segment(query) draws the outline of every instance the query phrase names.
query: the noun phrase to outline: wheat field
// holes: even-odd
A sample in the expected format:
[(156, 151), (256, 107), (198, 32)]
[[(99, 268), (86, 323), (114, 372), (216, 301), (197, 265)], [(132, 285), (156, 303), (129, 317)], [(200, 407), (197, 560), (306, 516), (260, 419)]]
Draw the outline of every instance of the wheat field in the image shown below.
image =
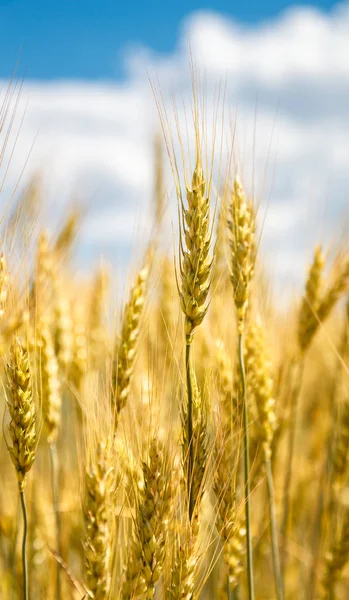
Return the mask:
[[(19, 198), (2, 198), (0, 290), (1, 410), (3, 421), (0, 449), (0, 598), (32, 600), (95, 599), (233, 600), (346, 599), (349, 593), (349, 505), (348, 480), (349, 410), (349, 256), (344, 238), (331, 249), (319, 239), (307, 272), (300, 274), (304, 290), (285, 305), (278, 303), (260, 251), (263, 222), (259, 201), (248, 192), (249, 185), (234, 158), (232, 138), (226, 164), (209, 140), (194, 92), (192, 118), (194, 144), (190, 161), (184, 150), (188, 141), (179, 131), (171, 132), (162, 104), (158, 103), (163, 135), (154, 144), (153, 231), (140, 256), (129, 268), (127, 291), (119, 290), (105, 265), (81, 277), (72, 267), (82, 216), (75, 208), (50, 232), (42, 225), (35, 209), (41, 195), (40, 182), (36, 178)], [(178, 221), (171, 252), (164, 252), (161, 241), (170, 203), (178, 205)], [(171, 167), (174, 194), (170, 199), (164, 182), (165, 164)], [(7, 126), (8, 108), (5, 97), (2, 128)]]

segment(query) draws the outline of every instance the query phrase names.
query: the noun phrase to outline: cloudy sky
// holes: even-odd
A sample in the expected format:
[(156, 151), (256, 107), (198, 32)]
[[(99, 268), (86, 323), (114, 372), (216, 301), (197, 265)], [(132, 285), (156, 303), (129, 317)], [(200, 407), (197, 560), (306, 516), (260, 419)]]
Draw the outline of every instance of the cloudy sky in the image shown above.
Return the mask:
[[(264, 214), (263, 252), (271, 272), (281, 277), (285, 285), (299, 280), (314, 243), (321, 238), (329, 241), (346, 222), (349, 192), (349, 3), (336, 4), (328, 1), (297, 4), (276, 0), (235, 3), (233, 12), (229, 1), (204, 2), (180, 1), (167, 4), (159, 1), (131, 3), (102, 0), (57, 1), (53, 0), (0, 0), (0, 73), (2, 93), (18, 59), (18, 76), (25, 76), (18, 115), (26, 112), (0, 201), (4, 206), (30, 151), (21, 186), (35, 172), (42, 172), (45, 196), (51, 207), (49, 214), (55, 218), (73, 198), (78, 197), (88, 209), (81, 235), (80, 263), (96, 261), (102, 253), (117, 267), (151, 228), (151, 198), (153, 186), (153, 165), (152, 142), (159, 120), (150, 81), (159, 89), (169, 114), (173, 113), (173, 95), (177, 98), (179, 114), (183, 116), (182, 99), (190, 111), (191, 88), (188, 47), (204, 85), (209, 115), (219, 87), (226, 84), (224, 138), (227, 145), (236, 121), (237, 129), (235, 152), (247, 187), (254, 187)], [(173, 186), (169, 178), (167, 188), (169, 199), (173, 198)]]

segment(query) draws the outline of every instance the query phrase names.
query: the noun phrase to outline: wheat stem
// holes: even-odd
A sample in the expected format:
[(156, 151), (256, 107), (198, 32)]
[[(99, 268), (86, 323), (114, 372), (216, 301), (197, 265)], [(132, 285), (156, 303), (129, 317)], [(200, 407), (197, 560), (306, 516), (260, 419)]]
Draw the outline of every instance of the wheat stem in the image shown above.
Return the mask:
[[(20, 506), (20, 500), (17, 504), (16, 517), (15, 523), (13, 544), (11, 556), (11, 567), (12, 579), (14, 582), (16, 578), (17, 564), (17, 549), (19, 533), (19, 525), (21, 509)], [(16, 593), (15, 586), (13, 586), (12, 591), (12, 600), (16, 600)]]
[(187, 391), (188, 398), (187, 409), (188, 419), (187, 423), (188, 443), (189, 452), (188, 463), (187, 484), (189, 504), (189, 521), (191, 521), (194, 510), (193, 492), (192, 488), (193, 466), (194, 459), (193, 436), (193, 401), (192, 384), (190, 368), (190, 357), (191, 343), (186, 342), (186, 369)]
[(272, 550), (272, 555), (273, 567), (275, 582), (277, 597), (278, 600), (283, 600), (284, 596), (280, 564), (277, 529), (277, 525), (275, 505), (275, 492), (270, 458), (267, 458), (265, 462), (267, 479), (267, 483), (269, 502), (270, 526)]
[(241, 380), (241, 387), (243, 407), (243, 419), (244, 441), (243, 449), (244, 453), (244, 473), (245, 495), (246, 536), (247, 562), (248, 596), (249, 600), (254, 600), (253, 560), (251, 527), (250, 504), (250, 486), (249, 475), (250, 471), (249, 458), (249, 443), (248, 420), (248, 416), (246, 392), (246, 380), (243, 347), (243, 337), (242, 333), (239, 333), (238, 340), (238, 347), (239, 365)]
[(24, 491), (21, 486), (19, 491), (20, 497), (23, 519), (23, 528), (22, 551), (22, 562), (23, 584), (23, 600), (29, 600), (28, 589), (27, 561), (26, 550), (26, 545), (28, 530), (28, 526), (27, 513), (25, 499), (24, 495)]
[[(53, 501), (54, 511), (55, 516), (56, 534), (57, 553), (62, 557), (61, 536), (61, 524), (59, 502), (58, 468), (58, 459), (56, 443), (54, 442), (49, 445), (51, 467), (51, 481)], [(56, 577), (56, 596), (57, 600), (60, 600), (61, 596), (61, 591), (60, 568), (57, 562)]]

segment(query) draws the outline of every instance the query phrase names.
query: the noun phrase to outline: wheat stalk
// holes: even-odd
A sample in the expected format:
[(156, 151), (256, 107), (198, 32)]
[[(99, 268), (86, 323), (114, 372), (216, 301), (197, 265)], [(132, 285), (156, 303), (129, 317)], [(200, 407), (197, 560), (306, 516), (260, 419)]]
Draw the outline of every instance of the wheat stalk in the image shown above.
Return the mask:
[(250, 286), (254, 272), (256, 256), (255, 231), (255, 217), (253, 205), (246, 200), (245, 193), (238, 175), (234, 182), (229, 211), (229, 215), (227, 223), (230, 236), (230, 250), (231, 254), (230, 269), (231, 278), (234, 294), (234, 301), (237, 315), (238, 333), (238, 359), (240, 371), (241, 391), (243, 410), (243, 418), (244, 438), (243, 442), (244, 452), (245, 507), (246, 515), (246, 529), (247, 565), (249, 600), (254, 600), (253, 564), (250, 507), (250, 481), (248, 415), (246, 391), (246, 383), (243, 344), (243, 335), (245, 326), (246, 312), (248, 307)]
[(23, 348), (18, 338), (15, 338), (11, 348), (10, 361), (7, 367), (8, 394), (7, 405), (11, 419), (9, 426), (9, 431), (12, 445), (7, 445), (11, 459), (16, 471), (24, 524), (22, 548), (23, 586), (23, 600), (29, 599), (26, 547), (28, 527), (27, 514), (24, 493), (24, 488), (27, 474), (34, 462), (37, 449), (36, 414), (33, 396), (29, 356), (27, 350)]
[(261, 321), (257, 319), (256, 323), (251, 324), (246, 341), (246, 351), (245, 355), (248, 383), (251, 390), (251, 395), (255, 400), (260, 417), (260, 434), (265, 460), (269, 501), (270, 529), (272, 544), (272, 554), (275, 583), (278, 600), (283, 600), (284, 595), (280, 564), (275, 502), (274, 484), (271, 464), (272, 446), (273, 439), (276, 427), (275, 400), (273, 396), (273, 383), (271, 363), (267, 353), (265, 334)]

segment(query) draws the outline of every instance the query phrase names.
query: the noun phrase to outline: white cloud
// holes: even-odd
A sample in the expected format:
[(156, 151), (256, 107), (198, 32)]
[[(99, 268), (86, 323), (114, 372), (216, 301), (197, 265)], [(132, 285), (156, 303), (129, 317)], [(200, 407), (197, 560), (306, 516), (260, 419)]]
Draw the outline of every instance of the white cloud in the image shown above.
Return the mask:
[[(171, 93), (177, 94), (179, 119), (183, 121), (182, 97), (190, 112), (191, 85), (188, 52), (189, 42), (195, 63), (205, 83), (208, 115), (212, 110), (218, 83), (227, 79), (226, 106), (227, 124), (224, 133), (227, 142), (237, 113), (237, 155), (248, 186), (254, 177), (257, 196), (263, 198), (262, 206), (269, 206), (264, 227), (264, 246), (268, 262), (276, 273), (295, 282), (295, 273), (302, 273), (305, 255), (320, 235), (331, 236), (336, 221), (348, 205), (349, 193), (349, 5), (341, 4), (326, 15), (313, 8), (292, 8), (272, 21), (250, 26), (242, 25), (217, 14), (200, 12), (189, 16), (183, 24), (177, 47), (171, 55), (157, 55), (145, 48), (137, 48), (125, 57), (128, 75), (124, 82), (26, 82), (21, 97), (30, 100), (5, 187), (0, 197), (2, 205), (6, 203), (35, 136), (37, 137), (25, 174), (24, 183), (32, 171), (43, 170), (45, 182), (45, 193), (52, 204), (55, 218), (75, 191), (86, 200), (90, 213), (81, 234), (82, 252), (85, 246), (88, 258), (102, 250), (112, 258), (121, 246), (136, 246), (151, 228), (152, 161), (152, 135), (158, 124), (156, 105), (148, 78), (156, 84), (157, 80), (170, 114), (172, 110)], [(172, 197), (173, 184), (169, 183), (169, 192)]]

